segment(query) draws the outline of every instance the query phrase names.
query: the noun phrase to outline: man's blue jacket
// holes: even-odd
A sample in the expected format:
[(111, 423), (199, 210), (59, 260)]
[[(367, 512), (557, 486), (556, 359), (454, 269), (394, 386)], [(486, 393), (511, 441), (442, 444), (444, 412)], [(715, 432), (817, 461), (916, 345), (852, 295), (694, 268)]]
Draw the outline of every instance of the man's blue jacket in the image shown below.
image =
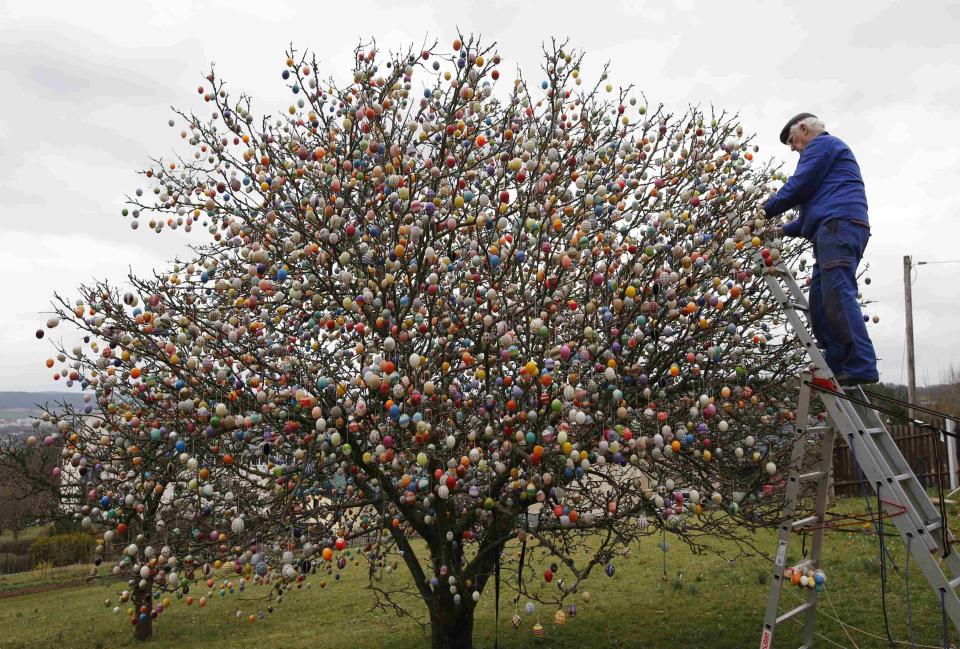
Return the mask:
[(796, 170), (776, 195), (769, 199), (764, 206), (767, 216), (774, 216), (799, 205), (800, 210), (799, 219), (784, 225), (784, 233), (789, 236), (801, 236), (812, 240), (818, 229), (824, 222), (835, 219), (855, 220), (868, 225), (867, 204), (864, 187), (859, 167), (850, 148), (838, 138), (824, 131), (808, 143), (801, 155)]

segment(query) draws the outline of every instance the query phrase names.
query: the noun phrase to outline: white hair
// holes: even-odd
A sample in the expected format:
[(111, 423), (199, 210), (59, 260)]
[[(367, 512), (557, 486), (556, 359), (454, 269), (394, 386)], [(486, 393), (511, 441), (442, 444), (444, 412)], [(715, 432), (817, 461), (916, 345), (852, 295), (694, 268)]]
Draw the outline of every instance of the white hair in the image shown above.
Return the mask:
[(807, 125), (808, 130), (812, 132), (814, 136), (822, 133), (825, 129), (825, 123), (819, 118), (814, 116), (810, 116), (798, 122), (791, 127), (790, 132), (793, 133), (802, 125)]

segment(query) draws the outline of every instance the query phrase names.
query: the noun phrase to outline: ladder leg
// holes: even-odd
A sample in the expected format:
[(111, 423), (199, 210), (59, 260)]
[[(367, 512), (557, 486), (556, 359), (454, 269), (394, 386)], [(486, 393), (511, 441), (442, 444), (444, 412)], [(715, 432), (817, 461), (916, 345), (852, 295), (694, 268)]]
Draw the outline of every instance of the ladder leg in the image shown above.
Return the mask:
[(792, 451), (786, 486), (783, 516), (779, 531), (777, 550), (772, 571), (772, 578), (768, 596), (760, 649), (770, 649), (773, 645), (773, 636), (777, 621), (777, 615), (787, 555), (788, 540), (792, 532), (794, 516), (799, 493), (799, 480), (806, 449), (807, 429), (811, 391), (807, 381), (802, 381), (796, 421), (796, 434)]
[[(822, 436), (820, 471), (822, 475), (818, 481), (815, 499), (815, 511), (818, 518), (822, 523), (814, 529), (811, 549), (811, 562), (814, 569), (820, 568), (824, 530), (822, 522), (826, 520), (826, 511), (829, 493), (829, 486), (835, 437), (835, 429), (831, 426)], [(819, 592), (813, 587), (808, 593), (807, 601), (811, 604), (805, 615), (805, 620), (802, 635), (803, 646), (812, 647), (815, 631), (816, 609)]]

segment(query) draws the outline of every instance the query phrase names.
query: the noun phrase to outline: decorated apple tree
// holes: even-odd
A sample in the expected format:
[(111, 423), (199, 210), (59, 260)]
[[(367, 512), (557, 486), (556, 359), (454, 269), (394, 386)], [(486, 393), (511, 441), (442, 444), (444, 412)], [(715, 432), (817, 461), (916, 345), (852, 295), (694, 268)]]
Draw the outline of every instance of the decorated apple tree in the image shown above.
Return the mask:
[(199, 90), (206, 114), (176, 113), (184, 148), (179, 158), (154, 161), (124, 212), (133, 226), (192, 231), (199, 238), (188, 258), (122, 287), (95, 281), (56, 301), (56, 317), (79, 329), (77, 345), (60, 344), (58, 375), (93, 394), (90, 408), (48, 413), (44, 442), (62, 444), (71, 512), (100, 537), (99, 557), (130, 581), (131, 620), (141, 638), (173, 596), (191, 601), (231, 570), (230, 588), (269, 583), (277, 597), (312, 574), (339, 571), (361, 558), (377, 603), (428, 623), (433, 647), (471, 647), (475, 607), (496, 579), (557, 617), (576, 613), (589, 574), (614, 572), (618, 554), (641, 536), (665, 532), (699, 548), (718, 538), (748, 541), (745, 531), (776, 516), (789, 410), (783, 407), (783, 382), (797, 371), (800, 355), (779, 324), (761, 275), (780, 250), (759, 251), (765, 223), (759, 207), (774, 172), (753, 160), (755, 149), (734, 116), (691, 108), (676, 114), (607, 79), (586, 80), (580, 53), (551, 42), (534, 77), (505, 69), (497, 52), (474, 38), (460, 38), (448, 53), (436, 45), (390, 54), (362, 44), (348, 80), (322, 80), (317, 60), (291, 50), (281, 71), (291, 102), (280, 116), (256, 118), (250, 97), (232, 94), (212, 71)]

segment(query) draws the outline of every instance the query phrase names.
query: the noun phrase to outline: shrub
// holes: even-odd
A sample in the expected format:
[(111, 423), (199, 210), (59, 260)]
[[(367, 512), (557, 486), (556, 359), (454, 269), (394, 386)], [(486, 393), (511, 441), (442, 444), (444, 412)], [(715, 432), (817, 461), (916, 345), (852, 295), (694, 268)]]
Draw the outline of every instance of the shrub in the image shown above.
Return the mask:
[(30, 555), (35, 563), (49, 562), (56, 566), (60, 566), (89, 561), (94, 548), (94, 538), (84, 533), (75, 532), (66, 534), (58, 534), (37, 539), (30, 548)]
[(7, 574), (23, 572), (30, 570), (32, 566), (31, 557), (29, 554), (18, 554), (7, 552), (0, 552), (0, 574)]
[(53, 524), (50, 534), (52, 535), (67, 534), (81, 531), (81, 527), (79, 521), (69, 518), (58, 518)]
[(28, 554), (34, 539), (21, 538), (14, 540), (0, 541), (0, 554), (4, 554), (6, 553), (18, 555), (24, 555)]

